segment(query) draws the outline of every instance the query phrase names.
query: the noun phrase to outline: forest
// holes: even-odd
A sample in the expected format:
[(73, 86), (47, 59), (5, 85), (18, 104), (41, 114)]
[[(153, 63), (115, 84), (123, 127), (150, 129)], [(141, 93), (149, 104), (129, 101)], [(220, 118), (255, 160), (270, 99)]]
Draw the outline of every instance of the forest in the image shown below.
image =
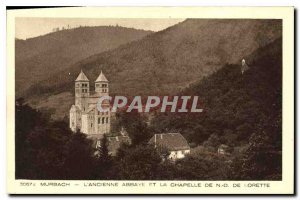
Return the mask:
[[(72, 133), (66, 121), (52, 120), (48, 114), (31, 108), (22, 97), (16, 100), (16, 179), (103, 180), (281, 180), (282, 134), (281, 126), (282, 120), (281, 108), (282, 102), (282, 71), (281, 38), (271, 44), (256, 51), (247, 58), (250, 69), (241, 75), (240, 64), (226, 64), (218, 71), (181, 91), (179, 95), (196, 95), (202, 98), (204, 112), (195, 114), (154, 113), (149, 117), (136, 113), (117, 113), (116, 119), (114, 126), (116, 131), (123, 125), (132, 140), (132, 144), (122, 146), (115, 157), (109, 155), (107, 147), (107, 139), (105, 136), (101, 141), (100, 156), (94, 154), (95, 150), (92, 145), (92, 141), (80, 132)], [(182, 159), (175, 162), (163, 161), (155, 148), (147, 143), (153, 134), (174, 131), (182, 133), (192, 147), (191, 154)], [(230, 155), (217, 155), (216, 150), (220, 144), (227, 144), (231, 149)]]

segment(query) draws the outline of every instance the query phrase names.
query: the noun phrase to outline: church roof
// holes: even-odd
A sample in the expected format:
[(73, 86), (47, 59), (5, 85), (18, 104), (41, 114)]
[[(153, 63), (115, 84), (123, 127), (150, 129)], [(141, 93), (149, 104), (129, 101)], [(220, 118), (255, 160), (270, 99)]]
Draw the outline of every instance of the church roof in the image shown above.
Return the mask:
[(108, 82), (107, 78), (105, 76), (102, 72), (102, 70), (100, 74), (98, 77), (95, 82)]
[(72, 105), (71, 110), (72, 111), (80, 110), (81, 109), (77, 106), (76, 105)]
[(100, 97), (99, 93), (98, 93), (94, 91), (90, 91), (90, 93), (89, 97), (92, 98), (99, 98)]
[(86, 113), (88, 113), (92, 111), (96, 108), (96, 105), (89, 105), (88, 109), (87, 109)]
[(82, 69), (80, 73), (75, 81), (89, 81), (87, 77), (83, 72)]
[(183, 150), (190, 149), (190, 148), (186, 139), (179, 133), (164, 133), (162, 134), (156, 134), (151, 138), (149, 142), (150, 144), (154, 144), (155, 146), (159, 146), (167, 148), (169, 150)]

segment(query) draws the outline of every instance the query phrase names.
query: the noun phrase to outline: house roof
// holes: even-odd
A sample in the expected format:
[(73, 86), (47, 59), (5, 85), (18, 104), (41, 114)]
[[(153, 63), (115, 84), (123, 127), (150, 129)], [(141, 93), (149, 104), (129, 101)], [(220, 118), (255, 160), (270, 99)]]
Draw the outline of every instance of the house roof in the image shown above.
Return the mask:
[[(117, 151), (123, 143), (131, 144), (131, 139), (127, 136), (109, 136), (108, 138), (107, 136), (108, 144), (108, 149), (110, 153), (114, 156), (116, 155)], [(89, 135), (89, 138), (93, 140), (93, 146), (96, 147), (97, 143), (98, 142), (102, 139), (103, 135), (99, 134), (92, 134), (94, 135)]]
[(118, 149), (120, 148), (121, 144), (128, 143), (126, 144), (130, 144), (131, 143), (131, 139), (127, 136), (117, 136), (113, 137), (108, 137), (108, 145), (109, 143), (108, 147), (109, 153), (110, 151), (112, 155), (116, 155)]
[(229, 148), (229, 146), (224, 144), (222, 144), (217, 148), (224, 148), (222, 149)]
[(151, 138), (149, 142), (150, 144), (154, 144), (156, 146), (162, 146), (168, 149), (169, 150), (181, 150), (190, 149), (190, 148), (186, 139), (179, 133), (164, 133), (162, 134), (156, 134)]
[(75, 81), (89, 81), (87, 77), (83, 72), (82, 69), (80, 73)]
[(105, 76), (102, 72), (102, 70), (100, 74), (98, 77), (95, 82), (108, 82), (107, 78)]

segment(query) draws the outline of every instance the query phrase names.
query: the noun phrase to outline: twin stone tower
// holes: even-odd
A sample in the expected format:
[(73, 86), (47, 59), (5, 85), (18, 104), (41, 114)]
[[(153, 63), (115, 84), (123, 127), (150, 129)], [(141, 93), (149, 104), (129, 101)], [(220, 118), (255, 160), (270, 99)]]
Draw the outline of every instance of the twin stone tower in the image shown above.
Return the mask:
[[(111, 112), (99, 112), (97, 108), (97, 102), (101, 96), (108, 96), (109, 92), (108, 81), (104, 74), (101, 72), (95, 82), (95, 91), (90, 91), (90, 84), (89, 80), (82, 70), (79, 75), (75, 81), (75, 105), (72, 106), (70, 110), (70, 127), (73, 132), (79, 131), (88, 135), (102, 135), (110, 132), (110, 128)], [(104, 108), (109, 106), (109, 102), (103, 102), (102, 107)]]

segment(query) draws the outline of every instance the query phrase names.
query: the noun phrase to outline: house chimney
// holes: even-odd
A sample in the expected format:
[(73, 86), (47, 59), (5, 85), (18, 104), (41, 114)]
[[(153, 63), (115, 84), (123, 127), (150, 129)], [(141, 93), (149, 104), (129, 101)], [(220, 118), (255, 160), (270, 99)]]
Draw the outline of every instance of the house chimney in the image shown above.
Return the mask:
[(156, 147), (156, 135), (155, 133), (154, 137), (155, 149)]

